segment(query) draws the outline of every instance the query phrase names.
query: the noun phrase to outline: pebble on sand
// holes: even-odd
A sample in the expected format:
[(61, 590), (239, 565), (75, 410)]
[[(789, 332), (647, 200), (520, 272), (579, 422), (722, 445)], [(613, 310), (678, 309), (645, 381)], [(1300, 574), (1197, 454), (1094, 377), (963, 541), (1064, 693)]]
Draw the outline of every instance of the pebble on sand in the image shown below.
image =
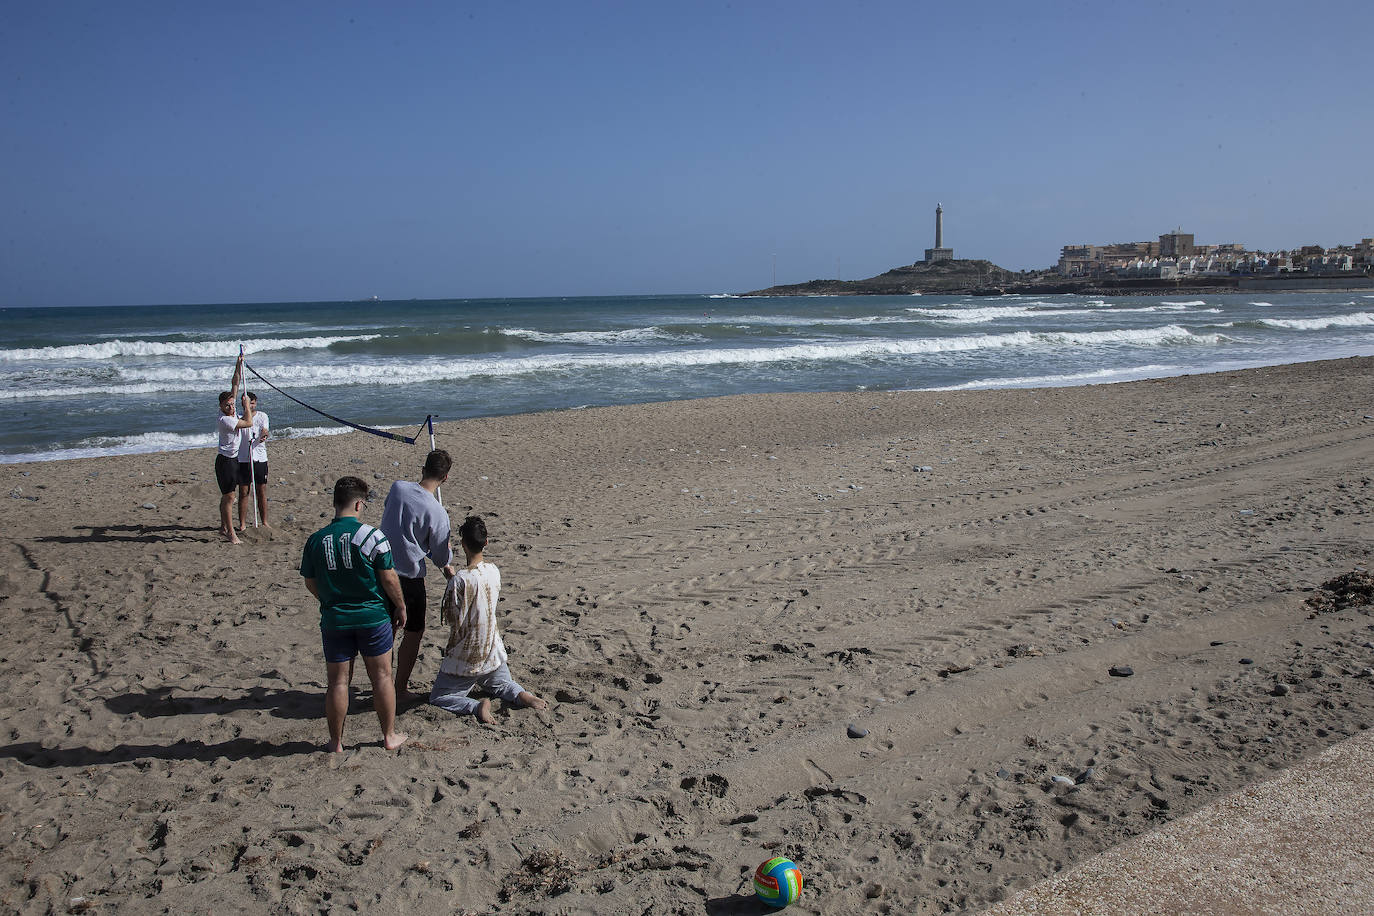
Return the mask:
[(870, 731), (853, 723), (850, 723), (847, 728), (847, 733), (850, 738), (862, 738), (868, 735)]
[(1116, 665), (1109, 668), (1109, 675), (1115, 677), (1129, 677), (1133, 676), (1134, 672), (1132, 667), (1123, 665)]
[(1272, 696), (1285, 696), (1289, 694), (1290, 690), (1289, 685), (1282, 683), (1276, 683), (1273, 687), (1270, 692)]

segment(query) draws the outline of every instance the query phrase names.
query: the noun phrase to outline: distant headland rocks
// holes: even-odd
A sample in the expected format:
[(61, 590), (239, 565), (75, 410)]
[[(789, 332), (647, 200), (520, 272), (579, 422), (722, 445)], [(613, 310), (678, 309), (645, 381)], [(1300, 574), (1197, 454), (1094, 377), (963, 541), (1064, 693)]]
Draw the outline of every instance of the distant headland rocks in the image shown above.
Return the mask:
[(860, 280), (819, 279), (799, 284), (778, 285), (742, 294), (754, 296), (928, 295), (1078, 294), (1091, 295), (1153, 295), (1260, 290), (1308, 291), (1374, 289), (1374, 239), (1364, 238), (1358, 244), (1327, 249), (1316, 245), (1275, 252), (1248, 250), (1238, 244), (1196, 245), (1193, 234), (1177, 229), (1150, 242), (1065, 245), (1055, 267), (1031, 271), (1010, 271), (984, 259), (954, 259), (953, 249), (944, 247), (942, 205), (936, 205), (935, 248), (926, 249), (924, 260)]

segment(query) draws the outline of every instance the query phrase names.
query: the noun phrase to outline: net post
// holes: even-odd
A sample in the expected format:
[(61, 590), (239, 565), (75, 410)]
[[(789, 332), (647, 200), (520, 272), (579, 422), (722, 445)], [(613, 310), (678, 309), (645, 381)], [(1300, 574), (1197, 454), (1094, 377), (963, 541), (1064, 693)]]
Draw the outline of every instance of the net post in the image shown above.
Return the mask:
[[(250, 500), (253, 506), (254, 520), (255, 531), (260, 525), (260, 520), (257, 499), (257, 492), (253, 458), (253, 453), (256, 443), (256, 427), (249, 427), (249, 447), (248, 466), (250, 481)], [(240, 343), (240, 358), (245, 355), (243, 344)], [(246, 378), (243, 382), (244, 393), (246, 397)]]
[[(431, 451), (435, 450), (436, 446), (433, 422), (433, 415), (427, 415), (426, 422), (428, 426), (431, 446)], [(441, 507), (443, 506), (442, 495), (442, 491), (441, 487), (436, 487), (436, 497)]]

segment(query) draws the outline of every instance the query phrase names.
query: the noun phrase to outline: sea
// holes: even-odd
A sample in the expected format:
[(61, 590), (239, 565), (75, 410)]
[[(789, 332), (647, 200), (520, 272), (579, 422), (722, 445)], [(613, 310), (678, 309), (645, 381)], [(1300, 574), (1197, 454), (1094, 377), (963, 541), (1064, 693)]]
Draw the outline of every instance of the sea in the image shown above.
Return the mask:
[(708, 295), (27, 308), (0, 308), (0, 463), (213, 447), (218, 393), (227, 388), (240, 346), (247, 355), (246, 385), (271, 418), (274, 440), (345, 433), (345, 421), (415, 435), (431, 415), (436, 421), (758, 392), (953, 390), (1098, 384), (1374, 354), (1374, 294), (1321, 292), (1091, 298), (1077, 295), (974, 297), (961, 296), (751, 297)]

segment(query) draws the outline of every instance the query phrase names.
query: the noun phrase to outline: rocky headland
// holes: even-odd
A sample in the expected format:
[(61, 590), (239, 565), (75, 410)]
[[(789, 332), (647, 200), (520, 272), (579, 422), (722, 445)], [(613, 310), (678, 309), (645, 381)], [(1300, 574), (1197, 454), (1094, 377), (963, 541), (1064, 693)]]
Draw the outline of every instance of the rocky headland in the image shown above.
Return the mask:
[(1125, 295), (1165, 295), (1252, 290), (1320, 291), (1374, 288), (1374, 278), (1362, 273), (1350, 272), (1346, 276), (1318, 275), (1301, 272), (1279, 275), (1188, 276), (1176, 278), (1118, 277), (1063, 277), (1054, 270), (1011, 271), (984, 259), (952, 259), (933, 262), (919, 262), (861, 280), (818, 279), (798, 284), (780, 285), (740, 294), (750, 296), (938, 295), (1073, 294), (1100, 296)]

